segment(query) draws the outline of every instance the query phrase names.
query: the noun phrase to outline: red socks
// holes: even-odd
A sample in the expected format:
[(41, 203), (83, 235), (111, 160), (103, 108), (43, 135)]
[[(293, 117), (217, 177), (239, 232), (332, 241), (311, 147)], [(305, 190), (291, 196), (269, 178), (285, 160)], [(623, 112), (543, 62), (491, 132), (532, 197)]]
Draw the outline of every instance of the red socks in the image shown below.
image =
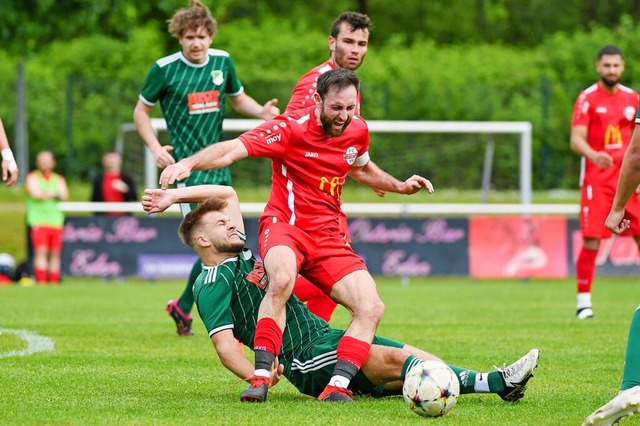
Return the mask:
[(338, 342), (337, 355), (338, 360), (344, 360), (356, 365), (359, 370), (368, 358), (371, 347), (371, 344), (362, 341), (349, 336), (345, 336)]
[(576, 264), (576, 271), (577, 293), (590, 293), (594, 274), (596, 260), (598, 252), (587, 249), (583, 247), (578, 257)]
[(274, 319), (267, 317), (261, 319), (257, 322), (254, 340), (254, 350), (263, 350), (276, 355), (279, 353), (282, 345), (282, 331)]

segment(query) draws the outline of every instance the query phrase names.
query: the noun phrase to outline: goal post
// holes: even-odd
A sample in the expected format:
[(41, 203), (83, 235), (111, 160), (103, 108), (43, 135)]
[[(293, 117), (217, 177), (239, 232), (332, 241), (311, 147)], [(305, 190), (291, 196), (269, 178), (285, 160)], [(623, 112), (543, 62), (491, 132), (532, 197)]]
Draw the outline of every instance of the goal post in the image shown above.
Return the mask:
[[(367, 120), (368, 126), (371, 133), (438, 133), (442, 134), (451, 133), (484, 134), (490, 137), (485, 154), (482, 188), (485, 201), (489, 186), (489, 178), (491, 171), (493, 155), (493, 143), (492, 136), (498, 134), (508, 134), (519, 135), (519, 179), (520, 203), (524, 206), (530, 205), (532, 201), (532, 124), (528, 122), (470, 121), (407, 121), (385, 120)], [(152, 154), (149, 149), (144, 147), (144, 187), (158, 187), (158, 171)], [(226, 132), (241, 132), (249, 130), (264, 122), (258, 119), (224, 119), (222, 129)], [(122, 152), (126, 150), (125, 136), (136, 131), (134, 123), (123, 123), (120, 128), (115, 147), (117, 151)], [(160, 118), (150, 120), (152, 127), (157, 134), (166, 133), (167, 129), (165, 120)], [(142, 141), (138, 142), (143, 145)]]

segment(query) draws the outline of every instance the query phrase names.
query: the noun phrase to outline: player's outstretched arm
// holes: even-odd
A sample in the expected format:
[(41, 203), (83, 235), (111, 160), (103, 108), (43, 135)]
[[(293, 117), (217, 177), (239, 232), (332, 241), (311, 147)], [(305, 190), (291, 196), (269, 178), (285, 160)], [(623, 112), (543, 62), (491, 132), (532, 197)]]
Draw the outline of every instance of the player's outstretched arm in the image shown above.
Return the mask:
[(159, 182), (162, 189), (166, 189), (171, 185), (178, 181), (188, 178), (192, 170), (216, 170), (230, 165), (235, 162), (248, 156), (248, 152), (241, 140), (236, 138), (231, 140), (215, 143), (201, 150), (195, 154), (165, 168), (161, 174)]
[(232, 221), (240, 232), (244, 232), (243, 220), (236, 191), (231, 186), (217, 185), (196, 185), (190, 187), (167, 189), (168, 190), (156, 189), (145, 189), (141, 202), (144, 211), (150, 214), (163, 212), (173, 204), (178, 203), (199, 203), (213, 197), (222, 199), (228, 202), (224, 212)]
[(354, 179), (364, 185), (368, 186), (377, 191), (382, 191), (393, 192), (401, 194), (413, 194), (419, 192), (422, 188), (426, 189), (428, 193), (434, 193), (434, 188), (430, 181), (423, 177), (415, 175), (403, 182), (390, 175), (371, 161), (361, 167), (353, 166), (348, 174)]

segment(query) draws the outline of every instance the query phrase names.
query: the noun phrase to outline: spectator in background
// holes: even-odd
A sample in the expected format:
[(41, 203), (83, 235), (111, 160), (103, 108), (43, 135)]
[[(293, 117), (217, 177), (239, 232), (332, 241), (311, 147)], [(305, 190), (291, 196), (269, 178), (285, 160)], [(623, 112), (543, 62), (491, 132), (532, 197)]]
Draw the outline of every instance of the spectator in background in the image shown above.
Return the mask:
[[(614, 45), (606, 45), (598, 52), (595, 68), (601, 79), (581, 92), (575, 104), (572, 121), (570, 145), (572, 150), (582, 157), (580, 216), (580, 224), (583, 240), (583, 245), (576, 262), (577, 305), (576, 316), (579, 320), (593, 317), (591, 298), (591, 290), (597, 256), (601, 239), (610, 239), (611, 233), (605, 226), (605, 220), (612, 204), (624, 154), (629, 144), (635, 125), (639, 97), (635, 91), (618, 82), (624, 70), (624, 62), (621, 51)], [(633, 219), (631, 234), (640, 246), (640, 203), (634, 197), (626, 206), (627, 217)]]
[[(137, 201), (137, 194), (134, 181), (132, 177), (121, 170), (122, 160), (120, 153), (113, 151), (107, 151), (102, 158), (103, 172), (94, 179), (91, 200), (93, 202), (122, 202)], [(113, 216), (120, 216), (124, 214), (123, 212), (110, 212), (106, 215)]]
[(36, 282), (41, 285), (48, 283), (55, 284), (60, 283), (61, 273), (61, 254), (63, 235), (64, 215), (59, 206), (59, 200), (68, 200), (68, 189), (64, 176), (54, 172), (56, 163), (53, 153), (45, 150), (38, 153), (36, 157), (36, 169), (28, 174), (26, 179), (27, 203), (27, 214), (26, 219), (27, 225), (30, 229), (31, 242), (33, 250), (33, 266)]
[(1, 118), (0, 120), (0, 152), (2, 159), (1, 168), (2, 166), (2, 179), (7, 187), (10, 186), (16, 182), (18, 178), (18, 168), (8, 141)]
[[(158, 167), (163, 168), (192, 155), (209, 145), (221, 140), (225, 106), (228, 101), (235, 110), (244, 115), (269, 120), (279, 114), (275, 98), (261, 105), (245, 92), (242, 84), (237, 75), (233, 61), (228, 52), (210, 48), (217, 31), (217, 24), (207, 7), (197, 0), (189, 0), (189, 7), (178, 10), (169, 21), (168, 31), (177, 39), (182, 47), (181, 51), (159, 59), (150, 68), (134, 111), (133, 119), (139, 134), (154, 156)], [(193, 334), (191, 330), (192, 317), (190, 313), (194, 302), (192, 286), (202, 269), (200, 260), (196, 260), (182, 295), (168, 303), (166, 309), (175, 322), (179, 336), (189, 336)], [(228, 167), (219, 170), (195, 172), (187, 179), (177, 183), (179, 187), (201, 184), (231, 185), (231, 174)], [(161, 146), (151, 125), (151, 110), (159, 101), (167, 124), (171, 146)], [(191, 210), (190, 204), (180, 204), (183, 217)]]

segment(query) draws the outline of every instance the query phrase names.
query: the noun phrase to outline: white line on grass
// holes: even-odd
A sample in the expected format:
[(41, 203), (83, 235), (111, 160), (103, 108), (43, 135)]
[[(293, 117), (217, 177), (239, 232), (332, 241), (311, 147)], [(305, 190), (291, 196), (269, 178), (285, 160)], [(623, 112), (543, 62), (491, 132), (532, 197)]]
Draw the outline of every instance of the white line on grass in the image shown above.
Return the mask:
[(27, 356), (39, 352), (52, 351), (54, 348), (54, 340), (48, 337), (38, 335), (37, 333), (26, 330), (0, 328), (0, 336), (4, 333), (9, 334), (13, 334), (17, 336), (21, 339), (27, 342), (27, 348), (23, 350), (17, 350), (0, 353), (0, 358), (6, 358), (16, 356)]

